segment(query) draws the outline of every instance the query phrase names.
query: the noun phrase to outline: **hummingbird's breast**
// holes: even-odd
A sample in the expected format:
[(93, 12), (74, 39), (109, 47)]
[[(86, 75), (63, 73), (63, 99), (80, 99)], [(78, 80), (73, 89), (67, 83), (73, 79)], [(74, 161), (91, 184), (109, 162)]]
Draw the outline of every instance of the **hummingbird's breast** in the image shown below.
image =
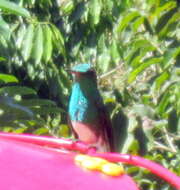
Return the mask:
[(73, 85), (72, 92), (70, 99), (69, 108), (69, 113), (71, 121), (77, 121), (87, 123), (95, 123), (96, 120), (98, 116), (98, 111), (93, 101), (94, 99), (93, 97), (94, 95), (90, 88), (86, 90), (88, 91), (83, 90), (79, 83), (76, 83)]

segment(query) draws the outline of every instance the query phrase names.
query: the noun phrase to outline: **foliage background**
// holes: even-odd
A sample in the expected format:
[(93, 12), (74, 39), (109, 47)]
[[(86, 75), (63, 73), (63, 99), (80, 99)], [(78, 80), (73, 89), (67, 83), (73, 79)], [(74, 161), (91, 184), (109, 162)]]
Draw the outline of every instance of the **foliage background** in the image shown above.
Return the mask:
[[(119, 152), (137, 154), (160, 163), (172, 171), (180, 175), (180, 101), (180, 14), (179, 1), (171, 0), (113, 0), (65, 0), (61, 1), (41, 0), (37, 1), (33, 0), (0, 0), (0, 121), (0, 129), (4, 131), (21, 133), (28, 132), (41, 135), (41, 134), (70, 137), (69, 129), (67, 125), (66, 114), (71, 85), (71, 77), (65, 70), (78, 62), (91, 62), (97, 70), (99, 86), (105, 102), (109, 110), (116, 133), (117, 144)], [(126, 171), (131, 174), (143, 189), (160, 189), (164, 190), (173, 189), (168, 185), (145, 170), (128, 166)]]

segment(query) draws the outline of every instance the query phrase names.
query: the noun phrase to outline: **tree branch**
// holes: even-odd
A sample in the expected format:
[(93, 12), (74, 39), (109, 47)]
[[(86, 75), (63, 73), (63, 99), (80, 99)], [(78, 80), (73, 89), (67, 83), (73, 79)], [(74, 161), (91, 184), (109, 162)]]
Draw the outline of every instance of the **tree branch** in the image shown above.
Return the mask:
[(176, 149), (175, 151), (168, 147), (156, 141), (153, 143), (157, 146), (153, 147), (156, 149), (165, 150), (173, 153), (177, 153)]
[(107, 77), (115, 72), (117, 72), (117, 70), (121, 69), (123, 67), (124, 63), (125, 62), (121, 62), (120, 65), (119, 65), (115, 68), (108, 72), (104, 74), (103, 74), (100, 76), (99, 77), (100, 80)]

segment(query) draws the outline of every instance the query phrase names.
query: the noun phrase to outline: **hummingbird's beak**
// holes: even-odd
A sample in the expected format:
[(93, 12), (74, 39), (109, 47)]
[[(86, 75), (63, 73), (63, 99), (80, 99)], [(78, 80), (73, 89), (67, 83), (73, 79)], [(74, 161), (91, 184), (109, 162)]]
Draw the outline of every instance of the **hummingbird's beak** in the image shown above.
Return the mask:
[(79, 72), (74, 71), (70, 69), (66, 70), (66, 71), (72, 74), (78, 74)]
[(73, 76), (76, 77), (79, 75), (79, 72), (74, 71), (70, 69), (66, 69), (66, 73), (67, 72)]

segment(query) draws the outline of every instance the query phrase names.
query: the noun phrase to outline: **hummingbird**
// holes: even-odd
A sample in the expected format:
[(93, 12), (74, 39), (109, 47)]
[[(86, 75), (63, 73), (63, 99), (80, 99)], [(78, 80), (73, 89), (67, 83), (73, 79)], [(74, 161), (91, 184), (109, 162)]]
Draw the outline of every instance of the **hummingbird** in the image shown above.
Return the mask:
[(110, 119), (97, 86), (97, 78), (96, 73), (93, 67), (87, 63), (79, 64), (74, 66), (71, 71), (74, 81), (70, 98), (68, 111), (69, 115), (70, 124), (74, 135), (77, 139), (87, 144), (96, 148), (100, 152), (114, 152), (114, 147), (113, 130)]

